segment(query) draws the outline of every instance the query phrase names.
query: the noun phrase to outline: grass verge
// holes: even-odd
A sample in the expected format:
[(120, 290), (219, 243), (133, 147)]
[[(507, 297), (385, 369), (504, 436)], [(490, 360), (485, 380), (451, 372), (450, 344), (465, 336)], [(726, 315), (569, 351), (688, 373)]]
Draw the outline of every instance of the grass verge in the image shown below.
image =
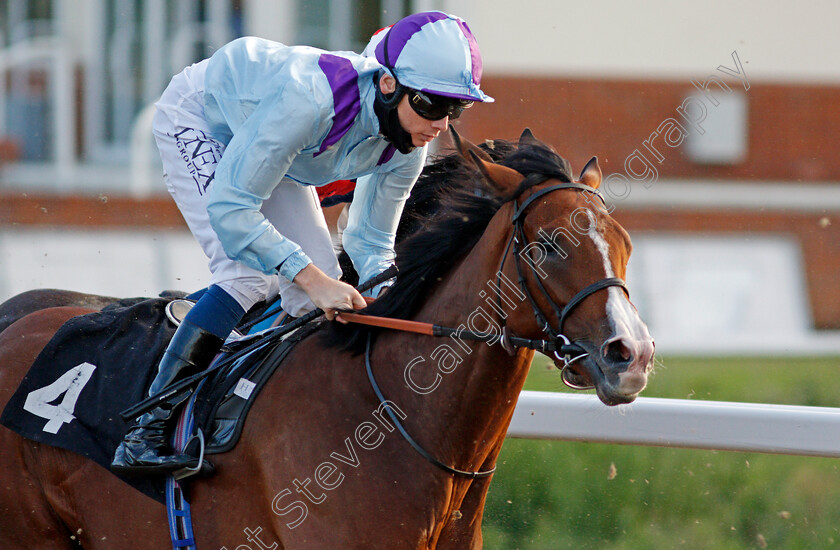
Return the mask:
[[(840, 462), (834, 459), (564, 442), (513, 440), (506, 441), (488, 497), (484, 523), (485, 548), (494, 549), (610, 548), (615, 549), (705, 548), (724, 549), (770, 548), (830, 548), (840, 543)], [(684, 358), (662, 358), (643, 396), (840, 407), (840, 358)], [(548, 391), (565, 391), (557, 371), (548, 368), (544, 358), (536, 359), (525, 389)]]

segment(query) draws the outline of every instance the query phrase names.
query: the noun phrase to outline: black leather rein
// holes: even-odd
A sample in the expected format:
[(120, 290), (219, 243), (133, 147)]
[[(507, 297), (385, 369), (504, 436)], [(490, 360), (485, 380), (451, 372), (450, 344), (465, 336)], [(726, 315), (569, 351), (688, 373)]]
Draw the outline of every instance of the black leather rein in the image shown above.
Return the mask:
[[(534, 311), (534, 315), (548, 339), (523, 339), (509, 334), (502, 318), (502, 334), (479, 333), (434, 325), (432, 336), (454, 336), (460, 339), (489, 342), (499, 340), (502, 346), (511, 354), (515, 348), (523, 347), (540, 351), (544, 353), (553, 352), (556, 358), (564, 363), (561, 373), (564, 383), (575, 389), (588, 389), (573, 384), (567, 378), (569, 365), (589, 354), (581, 346), (569, 340), (562, 332), (566, 320), (577, 306), (594, 293), (615, 286), (629, 294), (624, 281), (616, 277), (605, 278), (588, 285), (578, 292), (560, 309), (543, 285), (530, 255), (527, 260), (538, 286), (552, 308), (558, 321), (557, 329), (553, 330), (547, 318), (540, 308), (525, 282), (525, 278), (521, 264), (520, 240), (525, 241), (523, 221), (525, 209), (539, 198), (554, 191), (565, 189), (575, 189), (594, 194), (603, 202), (603, 198), (595, 188), (576, 182), (552, 185), (535, 192), (519, 205), (514, 197), (513, 231), (507, 244), (500, 264), (496, 281), (497, 304), (501, 312), (501, 273), (509, 253), (513, 252), (520, 290), (526, 296)], [(487, 477), (495, 473), (496, 467), (482, 471), (465, 471), (450, 466), (439, 461), (421, 446), (409, 435), (383, 394), (374, 376), (371, 363), (371, 334), (368, 333), (365, 354), (365, 364), (367, 375), (377, 398), (404, 439), (426, 460), (449, 474), (474, 479)]]

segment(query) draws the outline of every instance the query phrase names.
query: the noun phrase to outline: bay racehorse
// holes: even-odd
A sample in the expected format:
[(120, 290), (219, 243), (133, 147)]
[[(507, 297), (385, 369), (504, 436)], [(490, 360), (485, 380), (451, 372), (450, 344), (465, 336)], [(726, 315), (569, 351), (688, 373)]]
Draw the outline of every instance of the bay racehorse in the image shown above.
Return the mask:
[[(214, 457), (216, 474), (188, 486), (198, 547), (235, 550), (315, 548), (452, 549), (481, 548), (481, 518), (493, 468), (536, 347), (563, 350), (554, 357), (566, 382), (595, 388), (600, 399), (608, 405), (631, 402), (645, 386), (653, 358), (653, 341), (628, 298), (623, 282), (631, 240), (596, 195), (602, 175), (594, 158), (575, 181), (566, 161), (527, 131), (499, 164), (492, 161), (492, 152), (456, 138), (457, 150), (426, 172), (453, 181), (455, 189), (444, 194), (431, 217), (397, 247), (400, 274), (395, 285), (364, 312), (452, 327), (455, 332), (444, 338), (352, 325), (328, 324), (298, 344), (262, 390), (235, 449)], [(7, 549), (160, 549), (170, 546), (165, 508), (77, 454), (33, 443), (0, 426), (0, 547)], [(36, 310), (0, 333), (0, 406), (4, 405), (50, 336), (69, 318), (91, 310), (74, 306), (71, 299), (62, 307)]]

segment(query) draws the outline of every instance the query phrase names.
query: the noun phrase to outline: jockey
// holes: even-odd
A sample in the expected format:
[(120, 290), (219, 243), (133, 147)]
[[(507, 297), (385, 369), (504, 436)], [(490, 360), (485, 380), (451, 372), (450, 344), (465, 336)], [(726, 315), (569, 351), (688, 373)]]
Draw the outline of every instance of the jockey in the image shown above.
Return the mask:
[[(359, 309), (366, 303), (353, 287), (337, 280), (341, 273), (315, 189), (339, 179), (358, 179), (342, 242), (363, 282), (385, 270), (394, 260), (395, 231), (406, 199), (424, 166), (428, 144), (472, 103), (494, 101), (479, 89), (482, 67), (480, 52), (468, 26), (462, 19), (438, 11), (413, 14), (376, 34), (362, 55), (285, 45), (253, 37), (239, 38), (174, 77), (158, 102), (152, 129), (163, 161), (165, 184), (209, 260), (210, 285), (181, 323), (165, 351), (149, 393), (154, 396), (178, 380), (205, 369), (246, 311), (259, 301), (279, 295), (284, 311), (296, 317), (317, 307), (332, 321), (338, 309)], [(194, 457), (173, 453), (168, 441), (173, 411), (185, 398), (162, 405), (138, 418), (117, 450), (111, 468), (118, 473), (165, 473), (198, 463)]]

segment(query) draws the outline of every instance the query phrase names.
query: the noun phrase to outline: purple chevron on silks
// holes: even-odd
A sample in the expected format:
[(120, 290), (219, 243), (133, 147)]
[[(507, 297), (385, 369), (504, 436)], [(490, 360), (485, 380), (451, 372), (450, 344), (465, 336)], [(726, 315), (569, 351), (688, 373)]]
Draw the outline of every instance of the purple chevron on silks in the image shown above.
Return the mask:
[(386, 163), (390, 161), (396, 151), (396, 149), (393, 145), (389, 143), (383, 151), (377, 163), (378, 166)]
[(325, 53), (321, 55), (318, 62), (319, 66), (324, 73), (330, 85), (333, 96), (334, 111), (333, 124), (327, 136), (322, 143), (320, 149), (312, 156), (317, 156), (325, 151), (329, 147), (339, 141), (347, 132), (353, 124), (354, 120), (361, 110), (360, 94), (358, 83), (358, 74), (349, 59)]

